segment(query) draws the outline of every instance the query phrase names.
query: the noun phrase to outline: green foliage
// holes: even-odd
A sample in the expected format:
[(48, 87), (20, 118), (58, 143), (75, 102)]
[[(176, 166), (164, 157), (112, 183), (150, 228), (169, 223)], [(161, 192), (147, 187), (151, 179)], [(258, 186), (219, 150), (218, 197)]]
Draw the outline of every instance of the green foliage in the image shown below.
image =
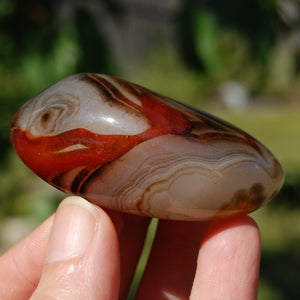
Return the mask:
[[(280, 14), (281, 0), (233, 0), (229, 1), (184, 1), (176, 20), (176, 31), (177, 44), (148, 42), (152, 47), (140, 61), (126, 61), (124, 77), (169, 96), (200, 108), (204, 107), (251, 133), (269, 147), (283, 164), (286, 174), (286, 183), (280, 194), (267, 207), (253, 214), (261, 229), (263, 248), (260, 295), (258, 299), (300, 299), (297, 280), (299, 276), (299, 246), (300, 150), (300, 111), (298, 106), (291, 106), (286, 99), (294, 97), (299, 102), (300, 89), (299, 68), (299, 51), (288, 41), (294, 26), (285, 23)], [(0, 165), (0, 184), (2, 195), (0, 201), (0, 219), (14, 215), (21, 216), (28, 215), (39, 223), (53, 212), (63, 195), (44, 184), (23, 165), (12, 150), (9, 138), (9, 123), (13, 114), (22, 103), (46, 87), (60, 79), (73, 73), (87, 71), (118, 74), (121, 68), (117, 63), (118, 59), (112, 55), (108, 37), (101, 25), (101, 18), (96, 22), (90, 10), (78, 6), (70, 17), (66, 16), (56, 7), (71, 1), (47, 1), (0, 0), (0, 154), (2, 158)], [(253, 108), (241, 113), (235, 113), (219, 108), (213, 109), (208, 104), (209, 100), (216, 99), (219, 87), (223, 81), (238, 80), (258, 99)], [(110, 19), (122, 23), (123, 6), (118, 5), (116, 1), (101, 1)], [(144, 256), (137, 272), (136, 285), (146, 261)], [(273, 97), (280, 98), (278, 106), (270, 105)], [(154, 234), (155, 228), (149, 231)]]
[(0, 208), (0, 220), (5, 217), (14, 215), (21, 216), (28, 216), (40, 223), (53, 212), (56, 208), (59, 200), (61, 200), (64, 194), (51, 187), (33, 174), (20, 160), (14, 151), (10, 151), (5, 162), (5, 166), (0, 169), (0, 185), (1, 189)]
[(195, 13), (194, 19), (195, 25), (194, 23), (195, 29), (195, 45), (196, 51), (203, 60), (203, 64), (204, 64), (207, 71), (210, 74), (217, 72), (220, 67), (220, 55), (218, 47), (218, 41), (220, 34), (216, 19), (214, 15), (208, 11), (204, 10), (197, 13)]
[[(213, 77), (216, 82), (230, 78), (241, 81), (251, 90), (257, 92), (284, 92), (293, 85), (293, 79), (298, 75), (297, 66), (299, 62), (299, 51), (295, 43), (290, 42), (294, 26), (286, 26), (286, 21), (282, 16), (280, 0), (259, 1), (245, 0), (246, 1), (233, 0), (226, 1), (186, 2), (182, 13), (179, 33), (182, 55), (188, 65), (199, 72), (204, 72), (208, 78)], [(299, 4), (295, 2), (294, 6), (299, 8)]]

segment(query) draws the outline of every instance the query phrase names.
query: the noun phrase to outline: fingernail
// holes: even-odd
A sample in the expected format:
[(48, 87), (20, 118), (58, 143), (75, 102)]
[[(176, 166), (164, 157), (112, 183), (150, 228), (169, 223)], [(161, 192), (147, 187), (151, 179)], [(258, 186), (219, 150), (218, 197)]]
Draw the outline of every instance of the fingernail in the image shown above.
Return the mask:
[(93, 237), (96, 221), (96, 217), (98, 213), (94, 206), (87, 201), (79, 197), (68, 197), (60, 205), (56, 213), (48, 245), (46, 257), (46, 262), (50, 263), (65, 260), (83, 255), (90, 244)]

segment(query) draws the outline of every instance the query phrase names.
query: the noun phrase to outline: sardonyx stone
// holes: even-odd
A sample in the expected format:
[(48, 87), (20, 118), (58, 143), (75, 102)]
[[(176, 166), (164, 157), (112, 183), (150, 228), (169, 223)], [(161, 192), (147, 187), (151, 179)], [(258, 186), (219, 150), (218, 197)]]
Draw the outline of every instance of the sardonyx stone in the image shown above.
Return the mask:
[(279, 163), (269, 150), (254, 138), (230, 124), (204, 112), (187, 106), (127, 81), (109, 76), (96, 74), (77, 74), (62, 80), (42, 92), (23, 105), (14, 116), (11, 123), (11, 138), (16, 151), (25, 164), (35, 173), (49, 183), (69, 194), (79, 195), (98, 205), (123, 212), (152, 217), (180, 220), (208, 220), (253, 211), (271, 199), (279, 190), (283, 181), (283, 172)]

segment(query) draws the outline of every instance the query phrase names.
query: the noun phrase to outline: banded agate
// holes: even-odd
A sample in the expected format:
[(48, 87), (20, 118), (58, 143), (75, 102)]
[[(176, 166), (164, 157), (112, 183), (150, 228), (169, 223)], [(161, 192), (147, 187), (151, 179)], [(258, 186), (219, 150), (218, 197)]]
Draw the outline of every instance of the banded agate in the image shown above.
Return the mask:
[(64, 79), (45, 90), (23, 105), (13, 117), (11, 125), (11, 138), (16, 151), (25, 164), (39, 176), (52, 185), (69, 194), (79, 195), (98, 205), (123, 212), (152, 217), (180, 220), (208, 220), (253, 211), (272, 198), (280, 189), (283, 179), (283, 171), (275, 157), (258, 141), (241, 130), (209, 114), (189, 107), (124, 80), (105, 75), (91, 74), (79, 74)]

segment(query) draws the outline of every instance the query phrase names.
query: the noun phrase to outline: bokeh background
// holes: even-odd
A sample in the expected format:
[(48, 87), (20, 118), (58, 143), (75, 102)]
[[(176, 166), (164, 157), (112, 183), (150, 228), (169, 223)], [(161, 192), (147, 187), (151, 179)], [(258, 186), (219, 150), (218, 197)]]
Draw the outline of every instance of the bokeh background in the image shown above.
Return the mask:
[(271, 203), (251, 215), (261, 228), (262, 242), (262, 256), (258, 299), (300, 299), (300, 73), (300, 0), (230, 0), (226, 1), (210, 0), (197, 1), (179, 0), (59, 0), (0, 0), (0, 192), (0, 251), (2, 252), (50, 215), (64, 195), (41, 181), (21, 163), (12, 148), (9, 136), (10, 119), (19, 106), (34, 95), (65, 76), (80, 72), (97, 72), (122, 77), (201, 109), (211, 112), (242, 128), (256, 137), (271, 149), (283, 165), (286, 176), (283, 188)]

